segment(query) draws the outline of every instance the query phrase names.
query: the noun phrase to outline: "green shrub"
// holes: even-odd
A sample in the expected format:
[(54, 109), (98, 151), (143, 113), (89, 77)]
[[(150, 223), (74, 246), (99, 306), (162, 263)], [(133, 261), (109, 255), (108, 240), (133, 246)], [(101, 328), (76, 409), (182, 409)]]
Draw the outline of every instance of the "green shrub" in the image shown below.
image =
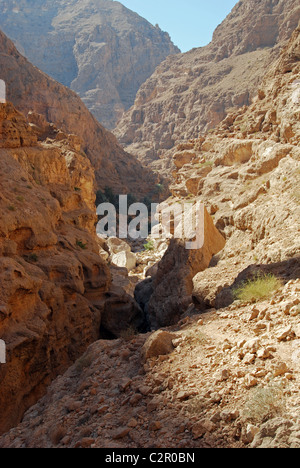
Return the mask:
[(147, 251), (153, 251), (154, 249), (154, 241), (150, 240), (148, 243), (144, 244), (144, 249)]
[(83, 250), (85, 250), (87, 248), (87, 244), (84, 244), (81, 240), (77, 240), (76, 243), (76, 245), (82, 249)]
[(28, 256), (28, 260), (35, 263), (38, 261), (38, 257), (37, 254), (33, 253)]
[(267, 275), (260, 275), (253, 279), (248, 281), (233, 291), (235, 299), (245, 302), (255, 302), (266, 299), (270, 298), (274, 292), (276, 292), (282, 285), (281, 281), (275, 276), (271, 274)]
[(283, 399), (283, 395), (282, 390), (278, 387), (274, 386), (270, 386), (265, 388), (260, 388), (252, 391), (251, 395), (248, 401), (246, 401), (242, 415), (244, 419), (255, 424), (260, 424), (265, 422), (270, 419), (274, 418), (276, 415), (280, 415), (284, 411), (285, 403)]

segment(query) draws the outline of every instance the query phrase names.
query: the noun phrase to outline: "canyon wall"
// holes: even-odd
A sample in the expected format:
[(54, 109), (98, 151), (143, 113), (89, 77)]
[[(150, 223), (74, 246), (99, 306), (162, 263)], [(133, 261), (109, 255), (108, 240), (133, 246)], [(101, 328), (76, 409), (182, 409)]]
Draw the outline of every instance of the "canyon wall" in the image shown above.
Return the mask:
[(81, 139), (82, 149), (88, 156), (95, 170), (97, 188), (102, 190), (107, 186), (113, 187), (115, 193), (132, 193), (136, 195), (145, 195), (150, 192), (158, 181), (158, 177), (142, 167), (135, 157), (125, 152), (112, 134), (101, 126), (88, 110), (76, 93), (63, 86), (39, 70), (20, 54), (12, 42), (0, 30), (0, 78), (6, 82), (7, 88), (7, 99), (14, 104), (16, 108), (26, 116), (32, 111), (41, 115), (48, 121), (67, 133), (75, 134)]
[(57, 140), (38, 143), (36, 135), (23, 116), (9, 104), (1, 104), (0, 117), (1, 196), (0, 249), (1, 276), (0, 305), (0, 333), (7, 346), (7, 364), (0, 367), (1, 394), (0, 399), (0, 432), (6, 430), (19, 421), (24, 411), (40, 397), (52, 379), (85, 351), (86, 347), (98, 338), (105, 293), (109, 290), (111, 281), (109, 269), (100, 256), (94, 225), (96, 221), (94, 203), (94, 173), (88, 158), (81, 155), (79, 139), (60, 132)]
[(133, 105), (138, 89), (154, 71), (156, 67), (169, 55), (179, 53), (179, 49), (171, 42), (169, 35), (117, 2), (109, 0), (83, 0), (59, 1), (29, 0), (13, 1), (0, 0), (0, 27), (15, 43), (20, 51), (36, 66), (59, 82), (77, 92), (94, 116), (107, 128), (112, 129), (123, 113)]
[(173, 149), (179, 143), (209, 131), (222, 121), (230, 111), (250, 104), (270, 64), (279, 55), (281, 47), (285, 45), (298, 23), (300, 16), (299, 3), (295, 0), (241, 0), (215, 32), (212, 41), (208, 46), (194, 49), (184, 54), (169, 57), (158, 67), (154, 73), (141, 87), (137, 95), (134, 106), (124, 115), (114, 132), (121, 144), (144, 163), (159, 172), (163, 171), (168, 175), (173, 167), (172, 160)]

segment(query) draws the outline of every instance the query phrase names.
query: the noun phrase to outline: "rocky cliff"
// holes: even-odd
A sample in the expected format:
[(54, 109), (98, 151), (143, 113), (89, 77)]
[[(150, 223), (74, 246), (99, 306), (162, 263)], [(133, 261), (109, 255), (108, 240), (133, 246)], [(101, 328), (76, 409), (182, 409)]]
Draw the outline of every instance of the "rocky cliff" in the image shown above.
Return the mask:
[(113, 187), (115, 193), (133, 193), (137, 195), (145, 195), (150, 192), (158, 181), (157, 176), (153, 176), (150, 171), (144, 170), (136, 158), (125, 152), (117, 142), (116, 138), (109, 132), (102, 127), (90, 113), (76, 93), (55, 81), (39, 70), (20, 54), (12, 42), (0, 31), (0, 78), (6, 82), (7, 88), (7, 98), (26, 116), (32, 111), (43, 116), (47, 122), (52, 123), (67, 133), (75, 134), (81, 139), (83, 151), (87, 154), (95, 170), (97, 188), (103, 189), (107, 186)]
[(124, 7), (121, 3), (109, 0), (84, 0), (60, 1), (30, 0), (12, 1), (0, 0), (0, 27), (16, 44), (21, 52), (34, 64), (56, 80), (77, 92), (94, 116), (107, 128), (113, 128), (125, 110), (129, 109), (134, 102), (138, 89), (168, 55), (180, 52), (172, 43), (168, 34), (153, 26), (138, 15)]
[(89, 345), (100, 337), (102, 332), (117, 333), (131, 326), (138, 327), (143, 321), (141, 310), (133, 300), (120, 285), (116, 285), (105, 259), (106, 254), (99, 245), (95, 228), (96, 218), (94, 186), (95, 182), (94, 171), (89, 160), (81, 149), (80, 140), (77, 136), (66, 134), (46, 122), (39, 114), (31, 114), (32, 125), (9, 103), (0, 105), (0, 153), (1, 163), (0, 184), (1, 188), (0, 203), (0, 339), (5, 341), (7, 348), (7, 363), (0, 366), (0, 432), (4, 432), (20, 421), (25, 411), (41, 397), (52, 379), (62, 372), (84, 352)]
[[(238, 277), (235, 286), (259, 271), (259, 265), (271, 265), (277, 273), (293, 277), (299, 273), (299, 255), (300, 251), (299, 234), (299, 167), (300, 161), (299, 144), (300, 140), (299, 111), (300, 100), (299, 63), (300, 58), (299, 27), (292, 36), (290, 43), (284, 50), (280, 58), (271, 65), (257, 96), (252, 105), (230, 114), (226, 118), (216, 130), (198, 139), (190, 140), (186, 146), (182, 145), (174, 155), (176, 169), (173, 174), (176, 179), (171, 187), (174, 198), (171, 202), (202, 200), (213, 217), (216, 226), (226, 238), (226, 244), (221, 254), (217, 255), (208, 270), (194, 276), (194, 299), (200, 308), (229, 305), (233, 300), (231, 282), (248, 267), (245, 274)], [(291, 267), (284, 268), (291, 259), (297, 272)]]
[(280, 54), (280, 49), (290, 37), (300, 18), (300, 9), (297, 0), (240, 0), (231, 13), (215, 31), (212, 42), (206, 47), (195, 49), (187, 53), (167, 58), (139, 90), (134, 106), (123, 116), (114, 133), (126, 149), (135, 154), (145, 163), (160, 171), (164, 167), (167, 174), (170, 170), (172, 150), (178, 143), (186, 139), (197, 137), (215, 127), (231, 110), (250, 104), (270, 64)]

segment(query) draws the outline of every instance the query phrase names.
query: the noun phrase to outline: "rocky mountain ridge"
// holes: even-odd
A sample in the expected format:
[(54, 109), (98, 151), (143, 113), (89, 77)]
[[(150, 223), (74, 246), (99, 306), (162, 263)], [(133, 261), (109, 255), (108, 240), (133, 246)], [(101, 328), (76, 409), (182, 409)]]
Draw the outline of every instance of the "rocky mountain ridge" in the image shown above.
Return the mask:
[(114, 132), (121, 144), (129, 151), (136, 155), (145, 164), (160, 172), (164, 170), (165, 174), (169, 174), (172, 169), (172, 153), (177, 144), (190, 138), (195, 138), (212, 129), (223, 120), (228, 112), (250, 104), (255, 95), (268, 67), (278, 55), (296, 27), (300, 17), (300, 10), (298, 2), (294, 0), (240, 0), (230, 14), (216, 30), (212, 41), (208, 46), (192, 50), (184, 54), (169, 57), (158, 67), (154, 73), (140, 88), (134, 105), (123, 117)]
[[(180, 146), (173, 157), (176, 168), (173, 174), (175, 182), (170, 186), (173, 196), (168, 202), (171, 204), (203, 201), (214, 221), (215, 225), (226, 239), (225, 248), (211, 261), (211, 267), (193, 277), (193, 296), (196, 307), (203, 310), (207, 307), (220, 307), (231, 304), (233, 300), (232, 289), (259, 272), (261, 264), (263, 273), (272, 272), (272, 265), (276, 274), (286, 275), (286, 280), (295, 278), (299, 272), (300, 239), (299, 234), (299, 191), (300, 177), (299, 166), (300, 162), (299, 143), (300, 132), (299, 119), (299, 70), (299, 25), (288, 45), (283, 51), (279, 59), (272, 64), (253, 104), (227, 116), (215, 131)], [(166, 262), (162, 259), (161, 268), (168, 275), (172, 274)], [(176, 275), (181, 273), (174, 268), (171, 283), (176, 283)], [(285, 263), (292, 259), (295, 266), (285, 269)], [(162, 307), (160, 300), (156, 301), (154, 288), (153, 300)]]
[(6, 82), (8, 101), (12, 102), (17, 109), (27, 116), (30, 111), (39, 114), (48, 122), (52, 123), (66, 133), (76, 134), (81, 140), (83, 150), (89, 158), (95, 170), (96, 176), (96, 188), (104, 190), (107, 185), (114, 187), (115, 193), (132, 193), (139, 196), (145, 195), (150, 192), (155, 184), (159, 182), (158, 177), (142, 167), (135, 157), (125, 152), (118, 143), (114, 135), (102, 127), (90, 113), (76, 93), (70, 90), (52, 79), (35, 67), (17, 51), (11, 40), (0, 31), (0, 78)]
[(93, 115), (107, 128), (112, 129), (123, 113), (133, 105), (138, 89), (153, 72), (158, 64), (169, 55), (179, 53), (179, 49), (173, 45), (168, 34), (153, 26), (147, 21), (118, 2), (109, 0), (81, 0), (61, 1), (29, 0), (13, 1), (0, 0), (0, 27), (15, 43), (20, 51), (36, 66), (59, 82), (77, 92)]

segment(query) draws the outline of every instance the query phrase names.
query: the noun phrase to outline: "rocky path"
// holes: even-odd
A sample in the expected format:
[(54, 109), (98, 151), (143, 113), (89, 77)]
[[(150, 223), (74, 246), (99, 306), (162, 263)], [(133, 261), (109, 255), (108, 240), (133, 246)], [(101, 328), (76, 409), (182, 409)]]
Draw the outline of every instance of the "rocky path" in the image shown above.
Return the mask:
[[(184, 319), (176, 328), (133, 337), (128, 340), (102, 341), (94, 343), (66, 374), (55, 381), (44, 398), (27, 413), (22, 424), (0, 439), (0, 447), (18, 447), (155, 448), (234, 447), (300, 447), (299, 383), (300, 379), (300, 328), (299, 324), (300, 280), (289, 281), (271, 300), (252, 305), (236, 302), (228, 308)], [(172, 338), (171, 353), (161, 354), (167, 351)]]

